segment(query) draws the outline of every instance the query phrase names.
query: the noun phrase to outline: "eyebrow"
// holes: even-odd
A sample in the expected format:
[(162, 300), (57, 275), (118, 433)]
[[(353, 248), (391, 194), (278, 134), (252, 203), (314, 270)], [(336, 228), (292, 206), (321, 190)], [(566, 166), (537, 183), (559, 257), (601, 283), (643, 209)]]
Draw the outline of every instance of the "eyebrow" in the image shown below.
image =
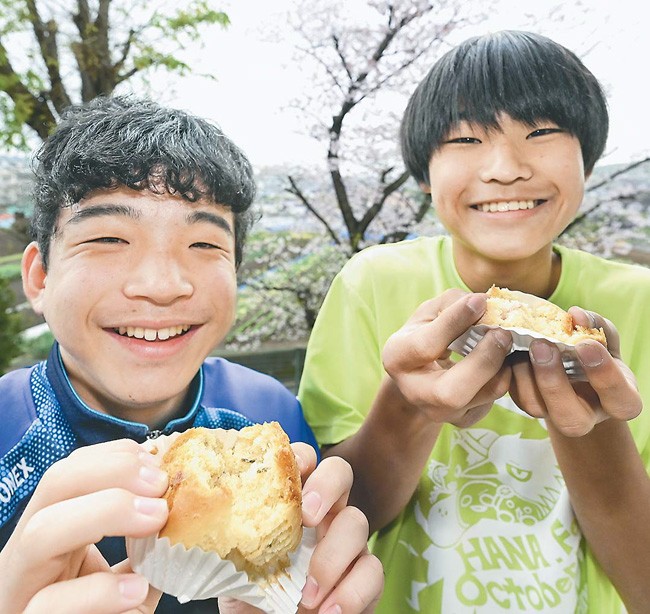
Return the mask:
[(97, 217), (118, 215), (130, 218), (136, 220), (141, 217), (140, 212), (133, 208), (125, 205), (113, 204), (103, 204), (77, 208), (76, 211), (73, 207), (71, 217), (67, 220), (66, 224), (75, 224), (91, 218)]
[(226, 232), (229, 236), (233, 236), (233, 231), (230, 223), (222, 216), (212, 212), (201, 210), (197, 211), (194, 211), (188, 214), (186, 220), (190, 223), (207, 222), (217, 226)]
[[(88, 219), (105, 216), (112, 216), (116, 215), (130, 218), (136, 220), (141, 219), (141, 213), (136, 209), (127, 205), (115, 204), (99, 204), (86, 207), (81, 207), (72, 211), (72, 216), (67, 220), (66, 224), (76, 224)], [(193, 211), (186, 216), (186, 220), (188, 224), (203, 222), (207, 222), (217, 226), (226, 232), (229, 236), (233, 236), (233, 232), (231, 224), (222, 216), (208, 211), (198, 210), (200, 211)]]

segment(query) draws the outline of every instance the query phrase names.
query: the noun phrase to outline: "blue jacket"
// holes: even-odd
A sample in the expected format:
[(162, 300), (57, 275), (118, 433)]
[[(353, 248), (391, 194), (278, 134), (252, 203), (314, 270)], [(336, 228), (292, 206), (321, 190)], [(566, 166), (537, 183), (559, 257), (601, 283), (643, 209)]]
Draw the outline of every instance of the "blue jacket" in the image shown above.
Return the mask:
[[(27, 503), (45, 471), (55, 462), (79, 447), (122, 438), (128, 438), (141, 442), (161, 434), (168, 434), (199, 426), (214, 428), (241, 428), (256, 422), (278, 421), (292, 441), (303, 441), (318, 449), (314, 435), (304, 419), (301, 407), (296, 397), (277, 381), (270, 377), (220, 358), (207, 358), (192, 382), (187, 411), (182, 417), (172, 420), (160, 431), (152, 431), (144, 424), (126, 421), (94, 411), (83, 402), (73, 390), (62, 363), (58, 347), (55, 343), (47, 360), (32, 367), (11, 372), (0, 378), (0, 397), (2, 405), (2, 427), (0, 431), (0, 548), (4, 547)], [(164, 596), (156, 612), (181, 612), (185, 613), (216, 612), (214, 600), (194, 602), (181, 606), (175, 599)], [(98, 546), (111, 565), (126, 558), (123, 538), (105, 538)]]

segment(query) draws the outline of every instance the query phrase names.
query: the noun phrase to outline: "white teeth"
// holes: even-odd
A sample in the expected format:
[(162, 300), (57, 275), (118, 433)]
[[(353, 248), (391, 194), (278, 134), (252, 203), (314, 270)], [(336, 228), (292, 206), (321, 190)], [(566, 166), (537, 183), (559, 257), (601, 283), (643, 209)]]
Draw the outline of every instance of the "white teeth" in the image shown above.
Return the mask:
[(503, 212), (530, 209), (535, 208), (535, 201), (531, 200), (521, 201), (494, 202), (481, 204), (477, 205), (478, 210), (485, 212)]
[(190, 329), (190, 325), (178, 325), (160, 329), (153, 329), (141, 327), (126, 326), (128, 327), (121, 326), (115, 329), (120, 335), (151, 341), (159, 340), (163, 341), (181, 334)]

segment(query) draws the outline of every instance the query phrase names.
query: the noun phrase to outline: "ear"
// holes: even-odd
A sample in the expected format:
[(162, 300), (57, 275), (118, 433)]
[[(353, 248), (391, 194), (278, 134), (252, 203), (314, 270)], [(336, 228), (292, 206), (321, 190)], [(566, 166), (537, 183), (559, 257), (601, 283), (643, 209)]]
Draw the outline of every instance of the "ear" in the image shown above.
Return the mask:
[(39, 314), (43, 313), (42, 305), (47, 275), (43, 266), (42, 255), (36, 242), (32, 242), (25, 248), (22, 259), (22, 276), (23, 290), (26, 297), (29, 301), (34, 311)]

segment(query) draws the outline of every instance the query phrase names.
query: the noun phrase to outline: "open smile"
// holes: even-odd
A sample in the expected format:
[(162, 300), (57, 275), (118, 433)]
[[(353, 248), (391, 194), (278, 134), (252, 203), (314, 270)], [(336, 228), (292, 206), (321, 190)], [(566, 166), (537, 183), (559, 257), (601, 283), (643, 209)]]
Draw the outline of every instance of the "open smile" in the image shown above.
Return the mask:
[(184, 324), (157, 329), (132, 326), (121, 326), (113, 329), (118, 335), (138, 339), (142, 339), (146, 341), (165, 341), (171, 338), (183, 335), (190, 330), (191, 325)]
[(533, 200), (518, 200), (508, 201), (490, 202), (479, 204), (471, 205), (471, 208), (479, 211), (491, 213), (498, 212), (503, 212), (523, 210), (532, 209), (541, 205), (547, 201), (544, 199), (537, 199)]

